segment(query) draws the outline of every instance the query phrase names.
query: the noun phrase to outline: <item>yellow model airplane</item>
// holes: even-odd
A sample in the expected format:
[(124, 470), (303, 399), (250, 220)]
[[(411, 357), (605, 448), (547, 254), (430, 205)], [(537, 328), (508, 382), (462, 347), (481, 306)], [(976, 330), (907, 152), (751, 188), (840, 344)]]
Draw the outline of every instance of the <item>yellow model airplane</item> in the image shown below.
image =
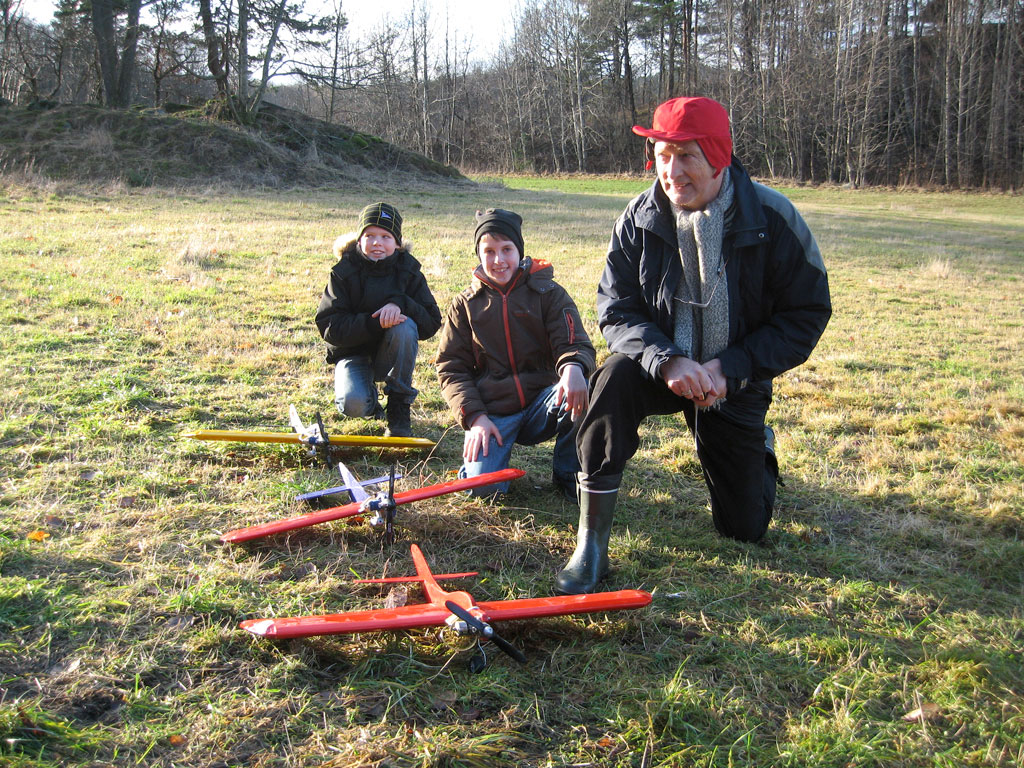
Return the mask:
[(430, 448), (435, 445), (434, 441), (425, 438), (405, 437), (390, 437), (367, 435), (328, 435), (319, 414), (317, 414), (316, 422), (307, 426), (300, 419), (294, 405), (289, 408), (290, 422), (293, 432), (262, 432), (227, 430), (199, 430), (182, 433), (182, 437), (200, 440), (218, 441), (294, 444), (309, 446), (311, 456), (320, 451), (326, 451), (329, 446), (342, 447)]

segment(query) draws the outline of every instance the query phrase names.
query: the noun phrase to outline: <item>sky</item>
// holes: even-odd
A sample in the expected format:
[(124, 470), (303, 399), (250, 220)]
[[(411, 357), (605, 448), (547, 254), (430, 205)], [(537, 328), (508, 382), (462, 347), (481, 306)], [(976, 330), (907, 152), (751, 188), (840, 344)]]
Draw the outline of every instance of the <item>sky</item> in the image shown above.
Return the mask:
[[(460, 40), (470, 39), (476, 51), (486, 48), (484, 41), (493, 30), (506, 26), (516, 4), (494, 0), (417, 0), (425, 3), (430, 15), (435, 35), (444, 34), (446, 14), (450, 19), (450, 28), (458, 33)], [(386, 17), (397, 22), (409, 12), (414, 0), (342, 0), (342, 11), (348, 17), (350, 34), (357, 34), (362, 31), (371, 31)], [(21, 9), (30, 17), (41, 22), (50, 22), (56, 4), (55, 0), (22, 0)], [(334, 6), (333, 0), (305, 0), (304, 6), (311, 12), (329, 10)]]

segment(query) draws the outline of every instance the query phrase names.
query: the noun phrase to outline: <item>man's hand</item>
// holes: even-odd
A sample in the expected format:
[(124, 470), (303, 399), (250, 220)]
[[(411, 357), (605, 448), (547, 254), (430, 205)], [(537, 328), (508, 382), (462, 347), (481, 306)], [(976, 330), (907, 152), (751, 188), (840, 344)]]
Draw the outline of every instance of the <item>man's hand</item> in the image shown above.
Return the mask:
[(485, 413), (477, 416), (470, 428), (465, 432), (463, 457), (465, 462), (470, 463), (477, 462), (481, 454), (485, 457), (488, 455), (489, 439), (493, 436), (499, 446), (503, 445), (501, 433)]
[(556, 389), (556, 404), (561, 405), (564, 401), (566, 409), (570, 412), (571, 420), (574, 422), (583, 415), (589, 406), (589, 392), (587, 382), (581, 366), (575, 363), (571, 363), (564, 366)]
[(661, 366), (659, 373), (671, 391), (678, 396), (693, 400), (695, 404), (707, 407), (726, 395), (726, 380), (721, 371), (720, 361), (716, 358), (703, 365), (683, 356), (673, 356)]
[(372, 317), (378, 318), (381, 328), (385, 329), (390, 328), (403, 322), (407, 319), (396, 304), (389, 302), (372, 314)]
[(721, 362), (717, 357), (704, 364), (704, 369), (711, 378), (712, 382), (711, 386), (704, 394), (702, 398), (694, 397), (693, 399), (696, 405), (704, 407), (710, 407), (718, 400), (725, 398), (727, 393), (727, 381), (721, 369)]

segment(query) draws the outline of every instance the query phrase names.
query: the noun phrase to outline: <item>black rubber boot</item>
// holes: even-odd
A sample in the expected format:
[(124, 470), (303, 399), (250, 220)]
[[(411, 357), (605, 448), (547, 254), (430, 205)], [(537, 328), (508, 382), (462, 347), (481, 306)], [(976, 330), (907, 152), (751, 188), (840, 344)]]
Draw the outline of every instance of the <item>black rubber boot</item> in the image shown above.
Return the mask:
[(411, 424), (411, 403), (400, 402), (389, 396), (387, 404), (386, 411), (388, 426), (386, 432), (386, 436), (393, 437), (412, 437)]
[(608, 572), (608, 547), (618, 492), (597, 493), (579, 489), (580, 515), (576, 549), (564, 569), (556, 575), (555, 592), (559, 594), (588, 594), (594, 591), (598, 583)]

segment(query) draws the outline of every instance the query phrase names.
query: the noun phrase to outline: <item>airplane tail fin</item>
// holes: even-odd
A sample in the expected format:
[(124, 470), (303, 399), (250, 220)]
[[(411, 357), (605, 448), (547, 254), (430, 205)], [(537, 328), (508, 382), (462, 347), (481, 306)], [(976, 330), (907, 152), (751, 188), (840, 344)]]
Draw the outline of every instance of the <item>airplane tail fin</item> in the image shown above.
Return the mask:
[(362, 484), (354, 476), (344, 463), (339, 461), (338, 468), (345, 485), (346, 489), (349, 493), (353, 501), (360, 504), (368, 498), (368, 495), (363, 488)]
[(293, 403), (289, 407), (289, 423), (293, 430), (300, 436), (304, 436), (306, 432), (306, 427), (301, 420)]
[(355, 580), (355, 583), (420, 583), (424, 585), (431, 584), (436, 586), (436, 581), (470, 577), (478, 575), (478, 572), (470, 572), (439, 574), (432, 573), (419, 547), (415, 544), (411, 544), (411, 553), (417, 572), (417, 576), (372, 578)]

